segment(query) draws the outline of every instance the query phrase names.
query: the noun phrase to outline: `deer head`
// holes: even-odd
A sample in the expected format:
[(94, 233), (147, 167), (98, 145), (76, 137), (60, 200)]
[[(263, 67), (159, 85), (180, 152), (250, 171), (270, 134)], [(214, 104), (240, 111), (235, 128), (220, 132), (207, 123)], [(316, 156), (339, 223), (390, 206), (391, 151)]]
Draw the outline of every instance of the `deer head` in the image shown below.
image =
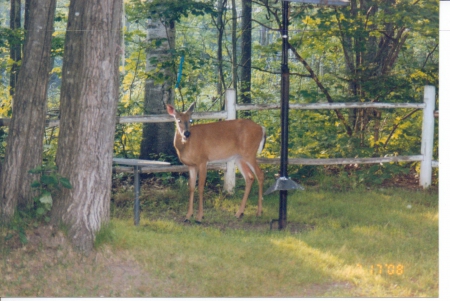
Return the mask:
[(190, 107), (184, 112), (177, 112), (175, 108), (171, 105), (167, 103), (167, 110), (168, 114), (174, 117), (176, 121), (177, 132), (181, 135), (183, 141), (186, 141), (190, 136), (190, 128), (192, 121), (191, 116), (195, 108), (196, 102), (195, 102), (190, 105)]

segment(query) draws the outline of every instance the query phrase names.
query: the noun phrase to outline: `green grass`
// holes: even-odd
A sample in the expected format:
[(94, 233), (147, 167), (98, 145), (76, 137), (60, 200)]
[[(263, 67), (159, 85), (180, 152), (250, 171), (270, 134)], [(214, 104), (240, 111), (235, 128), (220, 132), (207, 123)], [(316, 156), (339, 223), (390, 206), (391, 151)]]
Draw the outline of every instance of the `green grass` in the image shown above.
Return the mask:
[(180, 297), (439, 297), (438, 228), (438, 194), (434, 191), (427, 192), (398, 189), (356, 189), (344, 192), (338, 192), (309, 187), (304, 191), (290, 192), (288, 198), (288, 231), (269, 230), (269, 222), (278, 217), (278, 194), (265, 196), (262, 217), (256, 217), (256, 188), (252, 191), (244, 217), (238, 220), (233, 216), (240, 203), (242, 183), (237, 187), (235, 197), (227, 197), (208, 188), (205, 203), (205, 219), (201, 225), (183, 222), (187, 207), (187, 190), (185, 181), (170, 187), (143, 189), (141, 221), (139, 227), (133, 226), (132, 213), (133, 194), (126, 190), (114, 193), (113, 219), (97, 236), (95, 251), (87, 259), (64, 247), (50, 248), (44, 245), (19, 247), (3, 257), (0, 266), (0, 296), (45, 296)]
[[(243, 220), (234, 220), (233, 215), (241, 199), (217, 197), (207, 202), (204, 225), (199, 226), (182, 224), (176, 215), (183, 217), (186, 203), (182, 206), (166, 204), (170, 210), (177, 209), (171, 214), (166, 212), (165, 219), (160, 219), (162, 212), (144, 212), (140, 227), (132, 227), (132, 220), (113, 220), (114, 247), (136, 251), (149, 273), (157, 273), (160, 277), (172, 279), (186, 288), (175, 296), (231, 296), (236, 297), (259, 296), (333, 296), (402, 297), (407, 296), (438, 297), (438, 206), (437, 193), (394, 189), (385, 189), (373, 191), (358, 189), (349, 192), (309, 191), (290, 193), (288, 200), (288, 221), (292, 231), (269, 231), (269, 221), (277, 217), (279, 199), (276, 195), (265, 198), (263, 218), (253, 217), (256, 207), (256, 195), (253, 194)], [(171, 202), (180, 202), (177, 197)]]

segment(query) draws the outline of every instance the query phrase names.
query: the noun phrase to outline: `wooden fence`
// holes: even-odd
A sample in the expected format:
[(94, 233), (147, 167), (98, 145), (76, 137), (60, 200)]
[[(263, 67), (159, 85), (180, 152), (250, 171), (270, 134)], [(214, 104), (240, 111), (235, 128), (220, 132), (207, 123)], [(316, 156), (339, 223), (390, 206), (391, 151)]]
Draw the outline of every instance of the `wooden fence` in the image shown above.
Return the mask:
[[(344, 109), (355, 108), (372, 108), (385, 109), (404, 108), (423, 109), (423, 114), (422, 135), (421, 154), (404, 156), (390, 156), (375, 158), (338, 158), (326, 159), (288, 158), (288, 164), (309, 165), (369, 164), (378, 163), (401, 162), (410, 162), (421, 161), (420, 184), (424, 189), (431, 185), (432, 167), (438, 167), (438, 161), (432, 161), (434, 129), (434, 118), (438, 115), (435, 111), (435, 86), (425, 86), (424, 93), (423, 103), (324, 103), (302, 104), (290, 104), (290, 110)], [(230, 120), (236, 118), (236, 111), (247, 110), (257, 110), (280, 109), (280, 104), (236, 104), (235, 90), (229, 89), (226, 92), (226, 111), (214, 112), (195, 112), (192, 117), (194, 119), (225, 119)], [(232, 193), (235, 185), (235, 169), (234, 162), (230, 162), (226, 164), (208, 164), (208, 169), (216, 169), (214, 170), (226, 169), (225, 178), (224, 189), (228, 192)], [(173, 117), (163, 113), (163, 115), (143, 116), (135, 116), (119, 117), (117, 122), (122, 123), (140, 122), (144, 123), (165, 122), (173, 122)], [(188, 170), (186, 166), (167, 166), (169, 167), (151, 168), (142, 168), (142, 172), (152, 173), (161, 172), (184, 172)], [(279, 164), (281, 159), (258, 158), (258, 162), (264, 164)], [(121, 167), (116, 167), (116, 171), (127, 171), (131, 172), (133, 168)]]
[[(435, 113), (435, 86), (424, 86), (424, 92), (423, 103), (323, 103), (301, 104), (290, 104), (290, 110), (311, 110), (326, 109), (330, 110), (339, 109), (362, 108), (370, 108), (387, 109), (404, 108), (423, 109), (423, 118), (421, 142), (421, 154), (404, 156), (388, 156), (376, 158), (338, 158), (326, 159), (292, 158), (287, 159), (289, 164), (306, 165), (333, 165), (387, 163), (392, 162), (411, 162), (420, 161), (421, 163), (419, 184), (424, 188), (428, 188), (431, 184), (433, 167), (438, 167), (438, 162), (432, 160), (434, 131), (434, 120), (438, 115), (437, 110)], [(224, 119), (231, 120), (236, 118), (236, 111), (247, 110), (259, 110), (280, 109), (280, 104), (236, 104), (236, 95), (235, 90), (229, 88), (226, 92), (226, 110), (218, 112), (194, 112), (192, 119)], [(166, 114), (161, 115), (123, 116), (117, 118), (117, 123), (147, 123), (174, 122), (173, 117)], [(230, 193), (234, 192), (235, 182), (235, 167), (234, 162), (224, 163), (208, 164), (208, 169), (220, 170), (225, 170), (224, 190)], [(147, 173), (170, 172), (188, 172), (187, 166), (166, 166), (164, 167), (142, 167), (141, 172)], [(258, 158), (258, 162), (264, 164), (280, 164), (280, 159)], [(118, 172), (134, 172), (132, 167), (117, 166), (113, 169)], [(51, 120), (46, 122), (48, 126), (59, 126), (59, 120)], [(0, 126), (9, 124), (9, 119), (0, 119)]]

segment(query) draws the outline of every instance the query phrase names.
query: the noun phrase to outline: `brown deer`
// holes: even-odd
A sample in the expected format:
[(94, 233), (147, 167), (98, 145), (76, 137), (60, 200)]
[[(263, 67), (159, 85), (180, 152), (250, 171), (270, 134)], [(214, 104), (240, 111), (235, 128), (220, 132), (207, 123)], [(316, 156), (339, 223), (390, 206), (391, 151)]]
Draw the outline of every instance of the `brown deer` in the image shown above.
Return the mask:
[(265, 140), (265, 128), (250, 120), (244, 119), (221, 121), (212, 123), (195, 125), (191, 126), (191, 116), (195, 107), (195, 101), (186, 112), (177, 112), (173, 106), (168, 104), (166, 108), (169, 115), (174, 116), (176, 123), (176, 130), (174, 140), (174, 145), (180, 161), (189, 168), (189, 187), (190, 193), (189, 206), (185, 222), (189, 221), (193, 214), (193, 208), (194, 194), (198, 172), (199, 178), (198, 182), (199, 208), (196, 218), (196, 222), (200, 223), (203, 217), (203, 195), (206, 178), (208, 162), (226, 162), (234, 159), (245, 180), (246, 185), (244, 194), (241, 205), (235, 216), (239, 219), (243, 214), (250, 190), (256, 176), (259, 186), (259, 192), (257, 216), (261, 216), (262, 210), (262, 198), (264, 174), (259, 167), (256, 160), (257, 153), (261, 152), (264, 146)]

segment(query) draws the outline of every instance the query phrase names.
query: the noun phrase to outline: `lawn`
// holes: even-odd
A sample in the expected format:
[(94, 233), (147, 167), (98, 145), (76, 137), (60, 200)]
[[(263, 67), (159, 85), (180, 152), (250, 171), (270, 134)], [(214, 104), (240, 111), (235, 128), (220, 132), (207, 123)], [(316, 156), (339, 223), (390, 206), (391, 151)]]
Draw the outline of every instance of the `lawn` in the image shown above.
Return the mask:
[(237, 220), (233, 215), (240, 202), (239, 186), (235, 197), (228, 197), (211, 191), (206, 195), (205, 218), (203, 224), (183, 223), (187, 203), (185, 182), (168, 188), (162, 187), (142, 191), (141, 225), (133, 226), (131, 207), (133, 196), (130, 190), (115, 191), (111, 223), (102, 230), (97, 239), (95, 251), (86, 257), (71, 251), (62, 232), (47, 226), (29, 230), (27, 234), (32, 243), (2, 252), (0, 288), (0, 296), (45, 296), (60, 297), (77, 296), (224, 297), (439, 297), (438, 191), (418, 191), (394, 188), (361, 188), (340, 192), (307, 187), (306, 191), (290, 192), (288, 199), (288, 227), (287, 231), (269, 230), (269, 222), (278, 215), (278, 195), (265, 196), (262, 217), (256, 218), (256, 191), (252, 191), (244, 218)]

